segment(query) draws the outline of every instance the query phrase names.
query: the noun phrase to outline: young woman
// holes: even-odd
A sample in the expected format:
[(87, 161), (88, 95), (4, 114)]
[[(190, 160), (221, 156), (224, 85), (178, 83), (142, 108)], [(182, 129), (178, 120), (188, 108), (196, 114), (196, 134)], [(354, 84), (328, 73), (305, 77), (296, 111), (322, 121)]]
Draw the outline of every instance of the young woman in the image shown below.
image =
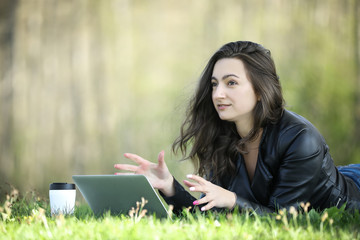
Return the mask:
[(164, 152), (160, 152), (157, 163), (152, 163), (135, 154), (126, 153), (125, 157), (134, 161), (138, 165), (116, 164), (115, 168), (146, 175), (153, 186), (158, 189), (167, 203), (174, 206), (174, 212), (180, 212), (183, 207), (199, 206), (201, 211), (213, 209), (232, 209), (236, 207), (242, 210), (253, 210), (259, 212), (270, 212), (309, 202), (313, 208), (320, 210), (334, 206), (341, 207), (344, 203), (348, 209), (360, 209), (360, 164), (340, 168), (336, 168), (330, 155), (328, 147), (323, 137), (311, 123), (302, 117), (285, 109), (280, 82), (269, 50), (256, 43), (242, 41), (227, 43), (213, 55), (202, 73), (196, 93), (191, 101), (178, 139), (173, 144), (174, 153), (180, 150), (184, 155), (188, 152), (198, 170), (199, 175), (188, 175), (184, 183), (190, 191), (202, 193), (200, 199), (196, 199), (173, 178), (164, 161)]

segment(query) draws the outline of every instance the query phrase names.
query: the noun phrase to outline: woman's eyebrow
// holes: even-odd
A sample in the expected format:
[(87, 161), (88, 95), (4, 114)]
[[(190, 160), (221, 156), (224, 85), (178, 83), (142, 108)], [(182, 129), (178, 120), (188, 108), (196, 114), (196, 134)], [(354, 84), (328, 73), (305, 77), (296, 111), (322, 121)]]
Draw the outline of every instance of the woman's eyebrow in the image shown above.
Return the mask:
[[(230, 77), (234, 77), (239, 78), (237, 75), (233, 74), (226, 74), (228, 75), (224, 75), (222, 78), (222, 80), (226, 79)], [(217, 78), (213, 76), (210, 78), (213, 80), (217, 80)]]

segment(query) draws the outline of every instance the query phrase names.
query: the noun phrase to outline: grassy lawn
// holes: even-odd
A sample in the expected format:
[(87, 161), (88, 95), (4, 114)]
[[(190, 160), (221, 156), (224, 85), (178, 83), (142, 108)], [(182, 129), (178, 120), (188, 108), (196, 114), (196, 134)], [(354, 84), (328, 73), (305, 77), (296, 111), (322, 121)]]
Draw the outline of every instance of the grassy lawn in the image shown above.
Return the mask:
[(142, 216), (139, 212), (132, 215), (112, 216), (106, 214), (99, 218), (95, 218), (87, 205), (78, 205), (73, 216), (63, 216), (51, 217), (48, 202), (40, 199), (35, 196), (19, 198), (12, 196), (0, 205), (0, 239), (273, 239), (333, 239), (360, 239), (360, 213), (350, 213), (342, 209), (331, 208), (323, 212), (309, 211), (298, 212), (294, 210), (290, 212), (278, 211), (280, 213), (261, 216), (247, 212), (243, 213), (221, 214), (212, 213), (205, 215), (200, 213), (192, 214), (185, 210), (182, 216), (169, 219), (157, 219), (151, 216)]

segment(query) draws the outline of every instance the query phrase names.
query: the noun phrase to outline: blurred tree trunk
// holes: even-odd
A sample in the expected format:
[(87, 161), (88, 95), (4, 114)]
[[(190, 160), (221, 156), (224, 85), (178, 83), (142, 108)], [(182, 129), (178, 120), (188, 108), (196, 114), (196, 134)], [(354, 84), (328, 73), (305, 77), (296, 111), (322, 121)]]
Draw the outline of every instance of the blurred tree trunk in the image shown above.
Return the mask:
[(353, 7), (354, 13), (354, 31), (354, 58), (356, 75), (355, 106), (355, 122), (354, 141), (353, 143), (355, 147), (359, 147), (360, 139), (360, 45), (359, 47), (360, 43), (359, 44), (360, 38), (360, 31), (359, 27), (360, 17), (360, 0), (354, 0), (354, 9)]
[[(13, 150), (12, 146), (13, 128), (13, 95), (12, 72), (13, 50), (14, 29), (15, 23), (15, 12), (17, 4), (17, 0), (2, 0), (0, 3), (0, 168), (1, 174), (6, 180), (13, 170)], [(8, 169), (5, 173), (4, 169)]]

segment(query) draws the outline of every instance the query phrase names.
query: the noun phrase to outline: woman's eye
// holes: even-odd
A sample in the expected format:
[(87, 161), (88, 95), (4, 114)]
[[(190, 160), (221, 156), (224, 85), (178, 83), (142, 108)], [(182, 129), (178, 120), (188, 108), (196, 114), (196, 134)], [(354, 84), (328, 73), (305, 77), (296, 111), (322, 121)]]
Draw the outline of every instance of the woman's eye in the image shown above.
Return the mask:
[(211, 86), (214, 87), (218, 86), (217, 85), (217, 82), (211, 82)]
[(231, 80), (231, 81), (228, 82), (228, 85), (231, 86), (236, 85), (238, 83), (236, 82)]

